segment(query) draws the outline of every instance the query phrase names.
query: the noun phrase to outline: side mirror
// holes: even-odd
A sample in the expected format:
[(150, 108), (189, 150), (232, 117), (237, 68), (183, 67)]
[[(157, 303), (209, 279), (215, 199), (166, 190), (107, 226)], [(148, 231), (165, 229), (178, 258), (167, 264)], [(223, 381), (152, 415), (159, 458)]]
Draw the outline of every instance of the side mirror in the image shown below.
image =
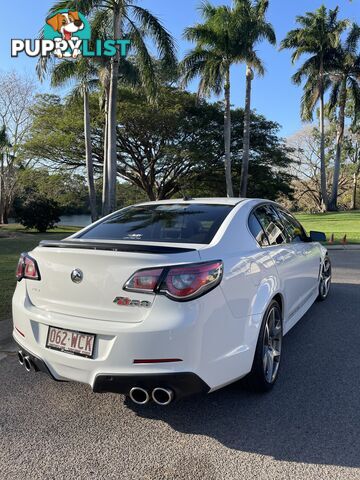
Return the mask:
[(326, 237), (325, 233), (316, 231), (310, 231), (310, 240), (314, 242), (324, 242), (326, 241)]

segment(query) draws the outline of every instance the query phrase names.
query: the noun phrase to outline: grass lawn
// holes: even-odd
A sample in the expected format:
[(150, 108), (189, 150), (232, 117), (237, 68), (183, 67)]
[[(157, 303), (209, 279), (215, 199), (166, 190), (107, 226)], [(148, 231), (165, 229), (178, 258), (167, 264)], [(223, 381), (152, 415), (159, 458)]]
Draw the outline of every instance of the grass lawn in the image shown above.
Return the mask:
[(334, 234), (335, 242), (338, 245), (346, 233), (348, 244), (360, 244), (360, 211), (355, 211), (353, 212), (334, 212), (319, 214), (295, 214), (296, 218), (300, 221), (308, 232), (311, 230), (321, 231), (325, 233), (328, 239)]
[(21, 226), (15, 224), (0, 226), (0, 321), (6, 319), (11, 318), (11, 299), (16, 283), (15, 274), (16, 266), (21, 252), (32, 250), (42, 239), (61, 239), (75, 232), (80, 228), (74, 227), (61, 227), (51, 230), (47, 233), (43, 234), (30, 231), (26, 232)]

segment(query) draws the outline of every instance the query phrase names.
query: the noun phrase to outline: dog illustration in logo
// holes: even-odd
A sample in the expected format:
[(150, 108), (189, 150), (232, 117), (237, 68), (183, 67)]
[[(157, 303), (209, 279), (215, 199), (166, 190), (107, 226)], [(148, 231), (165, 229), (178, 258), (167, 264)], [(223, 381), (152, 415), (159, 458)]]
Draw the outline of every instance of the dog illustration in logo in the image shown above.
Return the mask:
[[(82, 20), (81, 20), (77, 11), (70, 11), (67, 13), (60, 13), (56, 14), (47, 20), (46, 23), (52, 27), (55, 31), (61, 34), (62, 40), (69, 41), (69, 40), (76, 41), (78, 40), (78, 37), (72, 35), (81, 30), (84, 29), (84, 24)], [(58, 48), (54, 52), (59, 58), (73, 56), (71, 57), (75, 58), (81, 54), (80, 50), (77, 47), (73, 50), (72, 54), (68, 52), (64, 52)]]

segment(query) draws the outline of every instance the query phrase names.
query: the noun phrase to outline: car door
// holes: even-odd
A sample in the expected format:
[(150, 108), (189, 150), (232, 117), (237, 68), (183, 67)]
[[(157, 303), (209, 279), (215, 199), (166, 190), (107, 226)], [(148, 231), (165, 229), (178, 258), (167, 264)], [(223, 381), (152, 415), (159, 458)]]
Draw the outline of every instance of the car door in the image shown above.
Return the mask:
[(301, 274), (298, 278), (298, 283), (305, 292), (305, 297), (304, 302), (318, 291), (318, 287), (320, 267), (320, 248), (318, 243), (309, 241), (309, 238), (300, 223), (287, 211), (276, 206), (274, 207), (278, 214), (287, 231), (290, 244), (297, 254), (299, 259), (299, 268), (301, 268)]
[(269, 246), (263, 246), (274, 261), (279, 277), (281, 288), (285, 301), (284, 315), (285, 329), (287, 324), (304, 303), (308, 294), (308, 283), (303, 280), (305, 270), (311, 267), (308, 265), (304, 267), (304, 259), (302, 243), (298, 242), (292, 242), (290, 234), (278, 212), (272, 204), (263, 204), (256, 209), (254, 213), (261, 224), (268, 239)]

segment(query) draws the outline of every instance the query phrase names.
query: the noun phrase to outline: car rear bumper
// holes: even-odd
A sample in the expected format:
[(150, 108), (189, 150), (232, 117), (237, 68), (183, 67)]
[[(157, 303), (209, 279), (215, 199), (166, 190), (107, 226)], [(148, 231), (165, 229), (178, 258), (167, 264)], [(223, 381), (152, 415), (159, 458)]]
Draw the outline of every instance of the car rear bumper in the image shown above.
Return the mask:
[[(20, 348), (34, 357), (34, 364), (57, 380), (64, 381), (76, 381), (90, 385), (97, 392), (103, 391), (129, 394), (130, 388), (137, 386), (172, 388), (178, 398), (193, 393), (213, 391), (246, 375), (251, 369), (256, 338), (251, 339), (252, 344), (243, 344), (249, 340), (243, 331), (250, 325), (255, 330), (260, 318), (248, 317), (244, 319), (232, 317), (221, 290), (216, 288), (198, 302), (174, 303), (164, 297), (160, 308), (153, 311), (147, 320), (139, 323), (109, 322), (50, 312), (34, 306), (30, 301), (27, 295), (25, 282), (19, 282), (13, 300), (14, 338)], [(46, 348), (48, 332), (50, 326), (96, 335), (94, 357), (88, 358)], [(172, 359), (177, 361), (163, 362), (161, 360)], [(209, 302), (210, 294), (213, 298)]]
[[(210, 388), (200, 377), (191, 372), (175, 372), (176, 373), (144, 374), (114, 374), (110, 375), (100, 374), (96, 376), (92, 388), (95, 393), (115, 393), (129, 395), (131, 389), (135, 387), (142, 388), (151, 391), (156, 388), (164, 388), (171, 389), (174, 393), (174, 398), (178, 399), (186, 396), (203, 393), (204, 394), (209, 392)], [(53, 376), (45, 361), (34, 355), (18, 344), (19, 350), (23, 356), (28, 358), (31, 364), (33, 371), (45, 373), (55, 381), (62, 381)]]

